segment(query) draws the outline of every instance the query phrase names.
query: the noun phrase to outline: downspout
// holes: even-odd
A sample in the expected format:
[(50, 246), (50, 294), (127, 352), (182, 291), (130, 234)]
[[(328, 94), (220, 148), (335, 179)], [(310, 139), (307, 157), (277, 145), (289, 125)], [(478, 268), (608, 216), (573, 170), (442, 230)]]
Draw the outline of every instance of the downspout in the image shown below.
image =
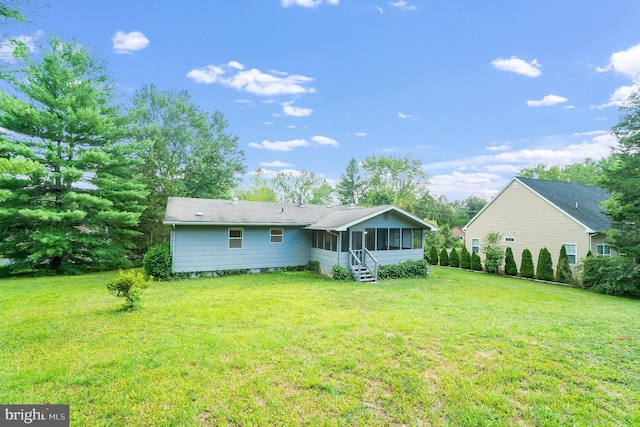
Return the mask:
[(174, 262), (175, 256), (174, 258), (175, 244), (175, 231), (176, 225), (175, 223), (171, 225), (170, 238), (170, 245), (171, 265), (171, 271), (174, 272)]

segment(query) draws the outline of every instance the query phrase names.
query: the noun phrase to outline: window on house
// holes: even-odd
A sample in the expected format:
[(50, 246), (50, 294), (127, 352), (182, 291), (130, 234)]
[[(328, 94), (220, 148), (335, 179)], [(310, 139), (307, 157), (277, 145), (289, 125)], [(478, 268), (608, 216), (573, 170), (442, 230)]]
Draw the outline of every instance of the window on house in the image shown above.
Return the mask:
[(325, 249), (324, 244), (324, 231), (318, 230), (318, 249)]
[(471, 248), (472, 246), (472, 252), (477, 254), (479, 253), (480, 241), (478, 238), (473, 238)]
[(317, 230), (312, 230), (312, 236), (311, 234), (312, 244), (312, 248), (317, 248), (318, 246), (318, 239)]
[(597, 256), (611, 256), (610, 245), (606, 244), (597, 244), (596, 246), (596, 250)]
[(324, 249), (327, 250), (332, 250), (331, 244), (332, 242), (331, 235), (329, 232), (325, 231), (324, 234), (324, 241), (325, 241), (324, 245)]
[(403, 228), (402, 231), (402, 249), (411, 249), (412, 247), (413, 240), (412, 229), (410, 228)]
[(392, 228), (390, 229), (389, 230), (389, 249), (392, 250), (399, 250), (400, 248), (401, 240), (400, 229), (398, 228)]
[(338, 237), (337, 234), (331, 233), (331, 251), (337, 252), (338, 241)]
[(234, 249), (243, 247), (243, 229), (241, 228), (230, 228), (228, 230), (229, 244), (229, 248), (234, 248)]
[(282, 243), (283, 241), (283, 229), (281, 228), (271, 228), (270, 233), (270, 242), (273, 243)]
[(577, 245), (575, 244), (564, 244), (564, 245), (567, 255), (568, 260), (571, 265), (575, 265), (577, 260)]
[(420, 229), (413, 229), (413, 249), (422, 249), (423, 245), (423, 231)]
[(505, 237), (505, 241), (508, 242), (513, 242), (515, 241), (515, 237)]
[(342, 231), (341, 234), (341, 252), (348, 252), (349, 248), (349, 241), (348, 232)]
[(388, 248), (388, 229), (386, 228), (379, 228), (376, 230), (377, 238), (377, 247), (376, 245), (377, 250), (387, 250)]
[(374, 228), (366, 228), (365, 231), (365, 245), (366, 249), (370, 251), (374, 251), (375, 249), (376, 229)]

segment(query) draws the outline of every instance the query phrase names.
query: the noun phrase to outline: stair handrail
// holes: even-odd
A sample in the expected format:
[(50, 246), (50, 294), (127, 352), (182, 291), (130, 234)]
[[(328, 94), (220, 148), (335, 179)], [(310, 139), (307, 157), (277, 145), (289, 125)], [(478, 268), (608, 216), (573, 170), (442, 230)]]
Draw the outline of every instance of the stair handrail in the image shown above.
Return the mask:
[[(364, 265), (372, 271), (376, 282), (377, 282), (378, 278), (378, 265), (379, 263), (377, 259), (373, 256), (369, 250), (365, 247), (363, 251), (363, 265)], [(366, 255), (367, 255), (373, 260), (374, 266), (373, 264), (373, 269), (371, 269), (366, 261)]]
[[(359, 268), (356, 272), (355, 266), (362, 266), (363, 264), (362, 260), (361, 260), (351, 248), (349, 248), (349, 254), (350, 252), (349, 261), (349, 268), (352, 275), (357, 281), (360, 281), (360, 278), (361, 272)], [(354, 262), (355, 259), (355, 264)]]

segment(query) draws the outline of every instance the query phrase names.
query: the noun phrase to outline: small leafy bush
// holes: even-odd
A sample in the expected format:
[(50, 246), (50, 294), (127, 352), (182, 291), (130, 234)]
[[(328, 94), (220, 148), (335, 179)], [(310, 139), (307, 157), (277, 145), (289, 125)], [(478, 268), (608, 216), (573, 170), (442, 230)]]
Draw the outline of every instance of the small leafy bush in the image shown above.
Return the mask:
[(140, 308), (141, 305), (140, 296), (151, 284), (153, 279), (151, 277), (147, 280), (142, 273), (138, 272), (130, 271), (126, 273), (120, 271), (119, 275), (107, 284), (107, 288), (112, 295), (125, 298), (122, 308), (125, 311), (134, 311)]
[(449, 256), (446, 247), (443, 247), (440, 253), (439, 259), (440, 261), (440, 266), (449, 266)]
[(482, 271), (483, 269), (480, 256), (474, 252), (472, 252), (471, 255), (471, 269), (475, 271)]
[(455, 245), (451, 251), (449, 258), (449, 265), (452, 267), (459, 267), (460, 265), (460, 257), (457, 250)]
[(311, 272), (316, 274), (320, 274), (320, 265), (319, 261), (309, 261), (308, 265), (306, 267), (307, 270)]
[(637, 264), (633, 259), (624, 257), (595, 257), (591, 256), (585, 258), (582, 262), (582, 287), (601, 293), (620, 296), (624, 295), (635, 296), (640, 296), (640, 271)]
[(539, 252), (536, 270), (536, 278), (540, 280), (550, 281), (554, 281), (554, 274), (551, 254), (550, 253), (547, 248), (543, 247)]
[(159, 244), (157, 245), (151, 246), (145, 255), (143, 261), (143, 266), (146, 274), (160, 280), (169, 280), (172, 276), (172, 262), (169, 244)]
[(511, 247), (507, 247), (505, 253), (505, 275), (512, 276), (517, 276), (517, 266), (514, 257), (513, 252)]
[(409, 260), (399, 264), (392, 264), (380, 266), (378, 272), (378, 278), (381, 279), (406, 278), (415, 278), (427, 276), (430, 272), (429, 265), (423, 258), (422, 260)]
[(466, 269), (470, 269), (471, 267), (471, 256), (469, 252), (466, 248), (466, 246), (461, 247), (460, 258), (460, 268)]
[(487, 273), (498, 274), (505, 258), (505, 253), (503, 248), (500, 244), (502, 238), (502, 234), (495, 232), (488, 232), (483, 241), (481, 250), (485, 255), (485, 269)]
[(520, 277), (525, 278), (534, 278), (534, 267), (531, 250), (525, 248), (522, 253), (521, 264)]
[(332, 277), (334, 280), (343, 281), (352, 281), (353, 279), (352, 275), (350, 273), (347, 268), (341, 266), (336, 264), (332, 268)]

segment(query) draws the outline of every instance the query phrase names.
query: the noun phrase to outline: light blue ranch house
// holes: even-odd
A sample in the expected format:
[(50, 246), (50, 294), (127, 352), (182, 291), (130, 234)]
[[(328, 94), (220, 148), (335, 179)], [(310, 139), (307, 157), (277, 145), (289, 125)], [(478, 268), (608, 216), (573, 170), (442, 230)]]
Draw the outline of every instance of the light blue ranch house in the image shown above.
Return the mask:
[(296, 204), (289, 203), (183, 198), (172, 197), (168, 199), (164, 224), (171, 226), (171, 250), (174, 272), (200, 274), (227, 270), (246, 269), (257, 272), (263, 270), (305, 265), (312, 261), (318, 261), (322, 275), (330, 275), (334, 264), (348, 269), (357, 281), (376, 281), (379, 266), (423, 259), (423, 233), (430, 230), (437, 231), (436, 227), (397, 207), (390, 205), (370, 207)]

